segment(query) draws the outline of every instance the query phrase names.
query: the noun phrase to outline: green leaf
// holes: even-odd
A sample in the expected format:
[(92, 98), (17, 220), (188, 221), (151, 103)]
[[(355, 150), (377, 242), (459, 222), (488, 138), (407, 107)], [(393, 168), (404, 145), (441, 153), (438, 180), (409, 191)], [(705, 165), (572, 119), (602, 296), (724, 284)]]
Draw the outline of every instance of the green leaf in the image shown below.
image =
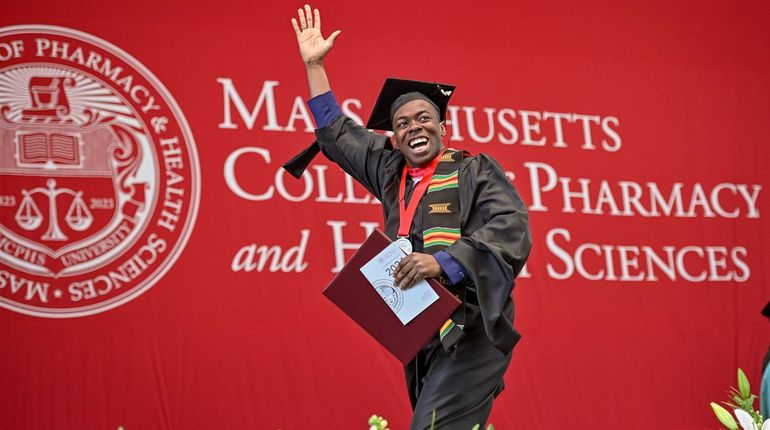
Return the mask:
[(741, 368), (738, 368), (737, 374), (738, 380), (738, 386), (741, 394), (743, 398), (747, 398), (751, 395), (749, 383), (747, 378), (745, 374)]
[(710, 403), (710, 404), (716, 416), (721, 423), (730, 430), (738, 430), (738, 427), (736, 421), (728, 411), (719, 405), (713, 402)]
[(494, 426), (491, 424), (489, 424), (486, 429), (487, 430), (494, 430)]
[(478, 423), (474, 425), (471, 429), (472, 430), (478, 430), (480, 429), (480, 425)]

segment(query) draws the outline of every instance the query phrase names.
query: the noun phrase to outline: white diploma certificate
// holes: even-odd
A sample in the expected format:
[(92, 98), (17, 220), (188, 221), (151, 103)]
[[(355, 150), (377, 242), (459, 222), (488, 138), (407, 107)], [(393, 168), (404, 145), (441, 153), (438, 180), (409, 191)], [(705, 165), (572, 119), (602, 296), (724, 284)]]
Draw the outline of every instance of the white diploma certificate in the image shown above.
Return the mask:
[(394, 241), (384, 249), (371, 260), (360, 268), (362, 273), (404, 325), (408, 323), (439, 298), (437, 294), (424, 279), (416, 282), (409, 288), (404, 291), (395, 285), (394, 276), (395, 269), (400, 260), (406, 256), (403, 251)]

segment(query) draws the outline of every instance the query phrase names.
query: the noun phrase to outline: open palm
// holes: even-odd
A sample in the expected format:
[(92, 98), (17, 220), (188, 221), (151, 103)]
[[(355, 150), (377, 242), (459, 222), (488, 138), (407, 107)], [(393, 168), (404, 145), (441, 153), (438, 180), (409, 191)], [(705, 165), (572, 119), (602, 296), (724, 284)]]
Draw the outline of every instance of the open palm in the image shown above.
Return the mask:
[(324, 39), (321, 32), (321, 21), (318, 9), (314, 9), (312, 15), (310, 5), (305, 5), (304, 9), (298, 9), (298, 16), (299, 22), (294, 18), (291, 19), (292, 25), (295, 31), (300, 52), (303, 61), (308, 64), (322, 61), (332, 47), (336, 38), (341, 32), (340, 30), (334, 31), (328, 38)]

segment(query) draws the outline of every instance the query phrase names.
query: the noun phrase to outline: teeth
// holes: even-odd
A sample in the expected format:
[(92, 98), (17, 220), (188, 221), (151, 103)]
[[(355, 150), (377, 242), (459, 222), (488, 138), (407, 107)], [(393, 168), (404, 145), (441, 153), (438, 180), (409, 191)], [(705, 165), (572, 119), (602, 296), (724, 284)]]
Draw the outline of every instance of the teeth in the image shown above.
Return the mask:
[(427, 143), (428, 139), (424, 137), (420, 137), (412, 140), (409, 144), (410, 147), (414, 147), (415, 145), (423, 143)]

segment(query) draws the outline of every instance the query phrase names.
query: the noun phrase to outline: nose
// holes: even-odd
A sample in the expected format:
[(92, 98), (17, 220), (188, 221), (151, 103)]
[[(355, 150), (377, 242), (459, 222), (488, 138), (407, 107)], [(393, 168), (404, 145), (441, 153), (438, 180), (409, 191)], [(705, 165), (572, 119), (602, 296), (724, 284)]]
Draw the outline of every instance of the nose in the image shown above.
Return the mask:
[(409, 125), (409, 130), (407, 130), (411, 133), (420, 131), (423, 129), (422, 125), (419, 121), (415, 120), (412, 120)]

